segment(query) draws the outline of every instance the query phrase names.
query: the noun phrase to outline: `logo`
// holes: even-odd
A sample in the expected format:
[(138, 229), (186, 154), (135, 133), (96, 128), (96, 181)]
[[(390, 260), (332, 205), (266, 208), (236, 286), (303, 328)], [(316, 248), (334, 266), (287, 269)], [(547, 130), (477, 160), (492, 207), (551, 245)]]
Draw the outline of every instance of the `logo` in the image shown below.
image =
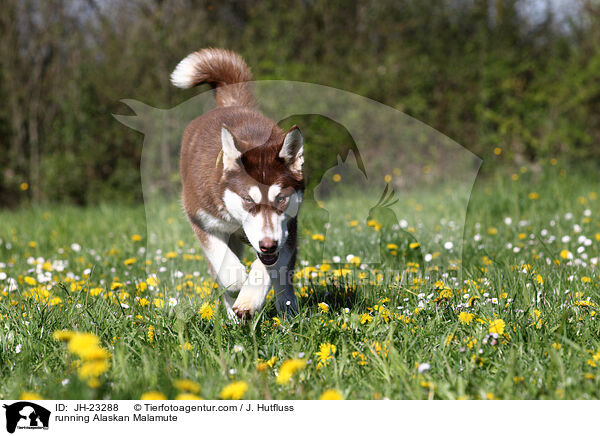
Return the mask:
[[(251, 82), (262, 112), (285, 129), (291, 124), (299, 124), (306, 141), (307, 186), (303, 196), (303, 208), (315, 211), (310, 224), (316, 238), (310, 249), (319, 264), (325, 262), (334, 264), (355, 263), (357, 268), (368, 265), (384, 269), (392, 276), (402, 277), (408, 263), (417, 263), (422, 269), (447, 264), (460, 277), (464, 228), (471, 191), (481, 163), (479, 157), (441, 133), (397, 110), (361, 96), (334, 88), (301, 82), (267, 80)], [(133, 100), (122, 100), (136, 115), (114, 115), (120, 122), (144, 134), (141, 167), (147, 234), (146, 256), (150, 256), (174, 236), (170, 226), (165, 226), (163, 207), (165, 201), (180, 202), (181, 181), (172, 175), (179, 166), (181, 138), (185, 129), (192, 120), (214, 108), (214, 93), (208, 90), (175, 107), (163, 111)], [(423, 204), (421, 197), (423, 192), (433, 192), (440, 198), (452, 198), (452, 208), (442, 208), (435, 202)], [(184, 214), (179, 214), (180, 223), (187, 225)]]
[(8, 405), (2, 405), (6, 410), (6, 428), (9, 433), (14, 433), (16, 429), (48, 429), (51, 412), (43, 407), (31, 402), (21, 401)]

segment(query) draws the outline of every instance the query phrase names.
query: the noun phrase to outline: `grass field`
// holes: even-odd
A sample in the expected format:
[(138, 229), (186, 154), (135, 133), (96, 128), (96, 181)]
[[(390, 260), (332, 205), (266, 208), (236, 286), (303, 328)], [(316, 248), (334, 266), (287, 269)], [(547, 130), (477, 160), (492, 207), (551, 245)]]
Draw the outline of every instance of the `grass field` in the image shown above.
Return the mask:
[[(318, 253), (323, 233), (316, 208), (309, 205), (301, 212), (301, 243), (297, 291), (301, 313), (291, 319), (277, 318), (272, 296), (260, 316), (251, 322), (236, 324), (227, 319), (218, 290), (207, 275), (203, 255), (176, 203), (159, 208), (166, 235), (153, 242), (146, 232), (144, 207), (105, 205), (83, 209), (59, 206), (0, 212), (0, 398), (95, 399), (177, 398), (318, 399), (323, 396), (352, 399), (587, 399), (600, 397), (600, 345), (598, 256), (600, 252), (600, 186), (593, 174), (563, 168), (555, 161), (539, 168), (523, 168), (513, 173), (499, 173), (477, 182), (468, 210), (461, 271), (454, 266), (452, 250), (417, 255), (420, 248), (402, 238), (400, 233), (387, 231), (381, 236), (388, 253), (379, 267), (363, 266), (355, 258), (345, 264), (323, 263)], [(352, 223), (358, 200), (337, 200), (338, 206), (348, 212), (335, 227), (356, 245), (384, 230), (363, 222)], [(447, 196), (434, 193), (420, 196), (420, 202), (445, 208)], [(390, 267), (399, 274), (381, 274)]]

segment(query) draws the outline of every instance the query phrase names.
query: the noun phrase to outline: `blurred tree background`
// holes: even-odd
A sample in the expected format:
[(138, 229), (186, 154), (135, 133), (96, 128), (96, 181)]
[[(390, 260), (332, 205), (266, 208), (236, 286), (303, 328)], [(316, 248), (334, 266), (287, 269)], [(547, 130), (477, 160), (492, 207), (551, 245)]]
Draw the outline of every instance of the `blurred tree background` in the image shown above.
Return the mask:
[[(347, 90), (385, 103), (423, 121), (483, 157), (501, 155), (503, 165), (515, 165), (560, 157), (597, 163), (600, 152), (600, 5), (594, 0), (564, 2), (536, 0), (362, 0), (354, 2), (335, 0), (258, 1), (160, 0), (3, 0), (0, 16), (0, 206), (55, 201), (85, 204), (108, 200), (137, 201), (141, 199), (139, 164), (143, 136), (115, 121), (111, 113), (129, 113), (119, 100), (130, 97), (160, 108), (171, 108), (206, 88), (183, 91), (170, 86), (169, 73), (188, 52), (209, 46), (228, 48), (240, 52), (252, 68), (256, 79), (284, 79), (318, 83)], [(322, 127), (324, 133), (309, 143), (315, 153), (335, 155), (336, 144), (347, 139), (344, 129)], [(556, 2), (568, 13), (557, 13)]]

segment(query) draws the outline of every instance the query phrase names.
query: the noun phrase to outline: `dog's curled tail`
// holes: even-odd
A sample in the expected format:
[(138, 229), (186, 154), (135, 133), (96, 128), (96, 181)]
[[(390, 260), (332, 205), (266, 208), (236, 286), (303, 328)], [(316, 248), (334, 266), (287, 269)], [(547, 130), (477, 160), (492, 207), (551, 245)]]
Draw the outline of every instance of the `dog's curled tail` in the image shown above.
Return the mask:
[(171, 75), (171, 82), (176, 86), (182, 88), (189, 88), (204, 83), (209, 83), (216, 88), (216, 101), (218, 107), (235, 106), (253, 106), (255, 102), (250, 83), (253, 79), (250, 69), (240, 55), (231, 51), (223, 49), (206, 48), (190, 54), (178, 63)]

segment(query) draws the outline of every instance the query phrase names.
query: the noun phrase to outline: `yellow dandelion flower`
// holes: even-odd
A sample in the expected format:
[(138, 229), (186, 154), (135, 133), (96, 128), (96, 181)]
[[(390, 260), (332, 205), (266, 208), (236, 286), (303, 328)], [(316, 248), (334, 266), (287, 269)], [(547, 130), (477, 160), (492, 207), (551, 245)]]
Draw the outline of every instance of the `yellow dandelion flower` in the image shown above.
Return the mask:
[(261, 360), (260, 358), (257, 365), (257, 369), (260, 371), (264, 371), (268, 369), (268, 368), (272, 368), (278, 357), (274, 356), (273, 357), (266, 361)]
[(373, 319), (373, 318), (374, 317), (367, 313), (365, 313), (361, 315), (360, 320), (360, 324), (370, 323)]
[(175, 398), (175, 400), (181, 400), (185, 401), (196, 400), (203, 400), (203, 398), (194, 394), (190, 393), (179, 393)]
[(329, 311), (329, 307), (326, 303), (322, 302), (317, 304), (321, 312), (324, 313), (328, 313)]
[(90, 353), (94, 352), (99, 346), (99, 338), (95, 335), (91, 333), (83, 333), (75, 332), (69, 341), (68, 345), (68, 349), (71, 353), (79, 355), (81, 357)]
[(460, 314), (458, 316), (459, 321), (463, 324), (467, 325), (471, 324), (470, 323), (473, 319), (475, 315), (467, 312), (460, 312)]
[(323, 241), (325, 240), (325, 236), (322, 234), (313, 234), (312, 237), (313, 240), (318, 241)]
[(560, 257), (565, 260), (571, 259), (573, 258), (573, 254), (568, 250), (567, 249), (563, 249), (560, 253)]
[(238, 400), (242, 399), (248, 388), (248, 384), (242, 380), (237, 382), (233, 382), (223, 388), (220, 394), (220, 398), (225, 399)]
[(306, 361), (301, 359), (289, 359), (284, 362), (280, 368), (276, 380), (277, 383), (282, 385), (288, 383), (293, 375), (298, 371), (303, 369), (306, 365)]
[(23, 278), (26, 284), (31, 286), (35, 286), (37, 283), (36, 279), (32, 278), (34, 277), (27, 276)]
[(27, 391), (23, 391), (19, 397), (20, 400), (29, 401), (42, 400), (43, 398), (38, 393)]
[(85, 360), (101, 360), (110, 358), (110, 353), (105, 349), (101, 347), (90, 347), (88, 348), (83, 348), (79, 350), (76, 354), (81, 358)]
[(64, 341), (68, 341), (74, 336), (74, 332), (73, 331), (65, 330), (61, 330), (53, 332), (53, 337), (55, 340)]
[(361, 263), (361, 258), (357, 256), (352, 256), (351, 260), (350, 258), (350, 263), (354, 265), (355, 267), (359, 267)]
[(314, 353), (318, 358), (317, 369), (327, 365), (329, 360), (333, 358), (336, 351), (336, 346), (330, 343), (324, 343), (320, 345), (320, 351)]
[(175, 380), (174, 385), (177, 390), (184, 392), (189, 392), (194, 393), (196, 394), (200, 392), (200, 385), (196, 382), (190, 380), (182, 379), (177, 379), (179, 380)]
[(329, 389), (325, 391), (324, 391), (320, 397), (319, 399), (322, 400), (343, 400), (342, 396), (337, 390), (333, 389)]
[(420, 382), (420, 384), (423, 388), (427, 389), (432, 390), (435, 388), (435, 385), (431, 382), (423, 380), (423, 381)]
[(148, 341), (151, 343), (153, 343), (155, 338), (155, 329), (152, 325), (148, 327), (147, 338), (148, 336)]
[(140, 400), (165, 400), (167, 399), (165, 395), (160, 392), (156, 391), (150, 391), (141, 395)]
[(495, 320), (490, 322), (489, 325), (489, 332), (492, 333), (496, 333), (500, 335), (504, 334), (504, 331), (506, 324), (502, 319), (497, 319)]
[(99, 360), (94, 360), (84, 361), (78, 368), (78, 373), (80, 378), (85, 379), (95, 378), (101, 375), (106, 372), (109, 368), (109, 364), (107, 360), (101, 359)]
[(134, 234), (131, 236), (131, 240), (135, 242), (138, 242), (142, 240), (142, 236), (138, 234)]
[(161, 299), (156, 298), (154, 299), (153, 300), (153, 305), (158, 308), (160, 308), (164, 307), (164, 301)]
[(367, 226), (374, 228), (375, 231), (379, 231), (380, 230), (382, 226), (381, 223), (374, 219), (371, 219), (367, 221)]
[(199, 312), (201, 319), (208, 321), (210, 321), (214, 315), (214, 311), (211, 305), (207, 302), (206, 302), (200, 307)]
[(125, 260), (124, 263), (125, 266), (129, 266), (137, 262), (138, 259), (136, 258), (129, 258)]
[(453, 294), (451, 289), (449, 288), (445, 288), (440, 291), (440, 297), (444, 299), (448, 299), (452, 298)]

